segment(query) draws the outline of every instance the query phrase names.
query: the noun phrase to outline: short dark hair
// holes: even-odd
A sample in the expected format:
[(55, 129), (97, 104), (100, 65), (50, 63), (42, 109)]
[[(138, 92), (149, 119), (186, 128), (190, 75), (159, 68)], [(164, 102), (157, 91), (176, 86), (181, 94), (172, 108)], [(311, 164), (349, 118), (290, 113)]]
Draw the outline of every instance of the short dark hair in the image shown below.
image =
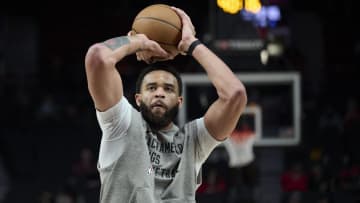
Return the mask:
[(178, 84), (179, 92), (180, 97), (182, 94), (182, 80), (178, 71), (177, 71), (171, 66), (163, 64), (153, 64), (149, 66), (142, 70), (137, 79), (136, 84), (136, 93), (140, 93), (142, 83), (144, 78), (148, 73), (159, 70), (165, 71), (171, 73), (176, 79)]

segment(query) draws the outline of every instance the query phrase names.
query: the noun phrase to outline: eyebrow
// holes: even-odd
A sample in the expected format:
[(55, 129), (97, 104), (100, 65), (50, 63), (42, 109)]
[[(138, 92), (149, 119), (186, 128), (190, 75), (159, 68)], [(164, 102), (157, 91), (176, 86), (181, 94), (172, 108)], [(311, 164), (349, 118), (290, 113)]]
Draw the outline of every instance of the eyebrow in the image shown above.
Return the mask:
[[(159, 85), (155, 82), (152, 82), (150, 83), (145, 84), (145, 86)], [(165, 83), (164, 86), (170, 87), (168, 86), (172, 87), (175, 87), (175, 85), (170, 83)]]
[(145, 84), (146, 87), (156, 85), (158, 84), (155, 82), (151, 82), (153, 83), (149, 83)]
[(176, 88), (175, 87), (175, 85), (169, 83), (165, 83), (165, 86), (170, 87)]

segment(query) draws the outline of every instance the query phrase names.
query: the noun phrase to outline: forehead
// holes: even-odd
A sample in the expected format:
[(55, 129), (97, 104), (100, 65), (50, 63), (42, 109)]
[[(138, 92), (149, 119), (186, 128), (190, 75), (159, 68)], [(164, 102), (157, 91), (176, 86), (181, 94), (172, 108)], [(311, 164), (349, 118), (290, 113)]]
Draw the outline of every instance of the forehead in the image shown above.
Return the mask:
[(166, 71), (160, 70), (157, 70), (150, 72), (147, 74), (145, 76), (143, 80), (142, 86), (150, 83), (165, 84), (171, 84), (175, 86), (176, 87), (178, 86), (176, 77), (172, 74)]

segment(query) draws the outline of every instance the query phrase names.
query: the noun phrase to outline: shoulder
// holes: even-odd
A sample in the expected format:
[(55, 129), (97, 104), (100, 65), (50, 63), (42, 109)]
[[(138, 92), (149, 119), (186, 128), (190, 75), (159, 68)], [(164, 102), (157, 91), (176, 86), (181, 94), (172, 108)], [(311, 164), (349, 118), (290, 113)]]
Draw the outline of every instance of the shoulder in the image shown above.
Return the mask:
[(202, 118), (193, 119), (195, 120), (190, 121), (184, 125), (183, 130), (187, 132), (186, 133), (196, 134), (206, 132), (204, 133), (208, 133), (207, 129), (206, 129), (204, 121), (204, 117), (200, 117)]

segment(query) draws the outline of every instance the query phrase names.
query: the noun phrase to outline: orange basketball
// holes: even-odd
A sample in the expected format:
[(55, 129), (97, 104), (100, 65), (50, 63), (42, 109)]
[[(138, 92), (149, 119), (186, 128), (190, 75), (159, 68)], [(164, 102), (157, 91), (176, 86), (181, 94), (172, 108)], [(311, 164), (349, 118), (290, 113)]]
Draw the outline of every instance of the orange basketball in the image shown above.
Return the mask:
[(181, 19), (174, 10), (171, 9), (170, 6), (163, 4), (155, 4), (147, 7), (140, 11), (135, 18), (132, 26), (132, 30), (138, 33), (144, 34), (150, 39), (155, 41), (159, 43), (162, 48), (168, 51), (173, 50), (177, 50), (177, 46), (181, 38), (182, 31), (182, 26)]

